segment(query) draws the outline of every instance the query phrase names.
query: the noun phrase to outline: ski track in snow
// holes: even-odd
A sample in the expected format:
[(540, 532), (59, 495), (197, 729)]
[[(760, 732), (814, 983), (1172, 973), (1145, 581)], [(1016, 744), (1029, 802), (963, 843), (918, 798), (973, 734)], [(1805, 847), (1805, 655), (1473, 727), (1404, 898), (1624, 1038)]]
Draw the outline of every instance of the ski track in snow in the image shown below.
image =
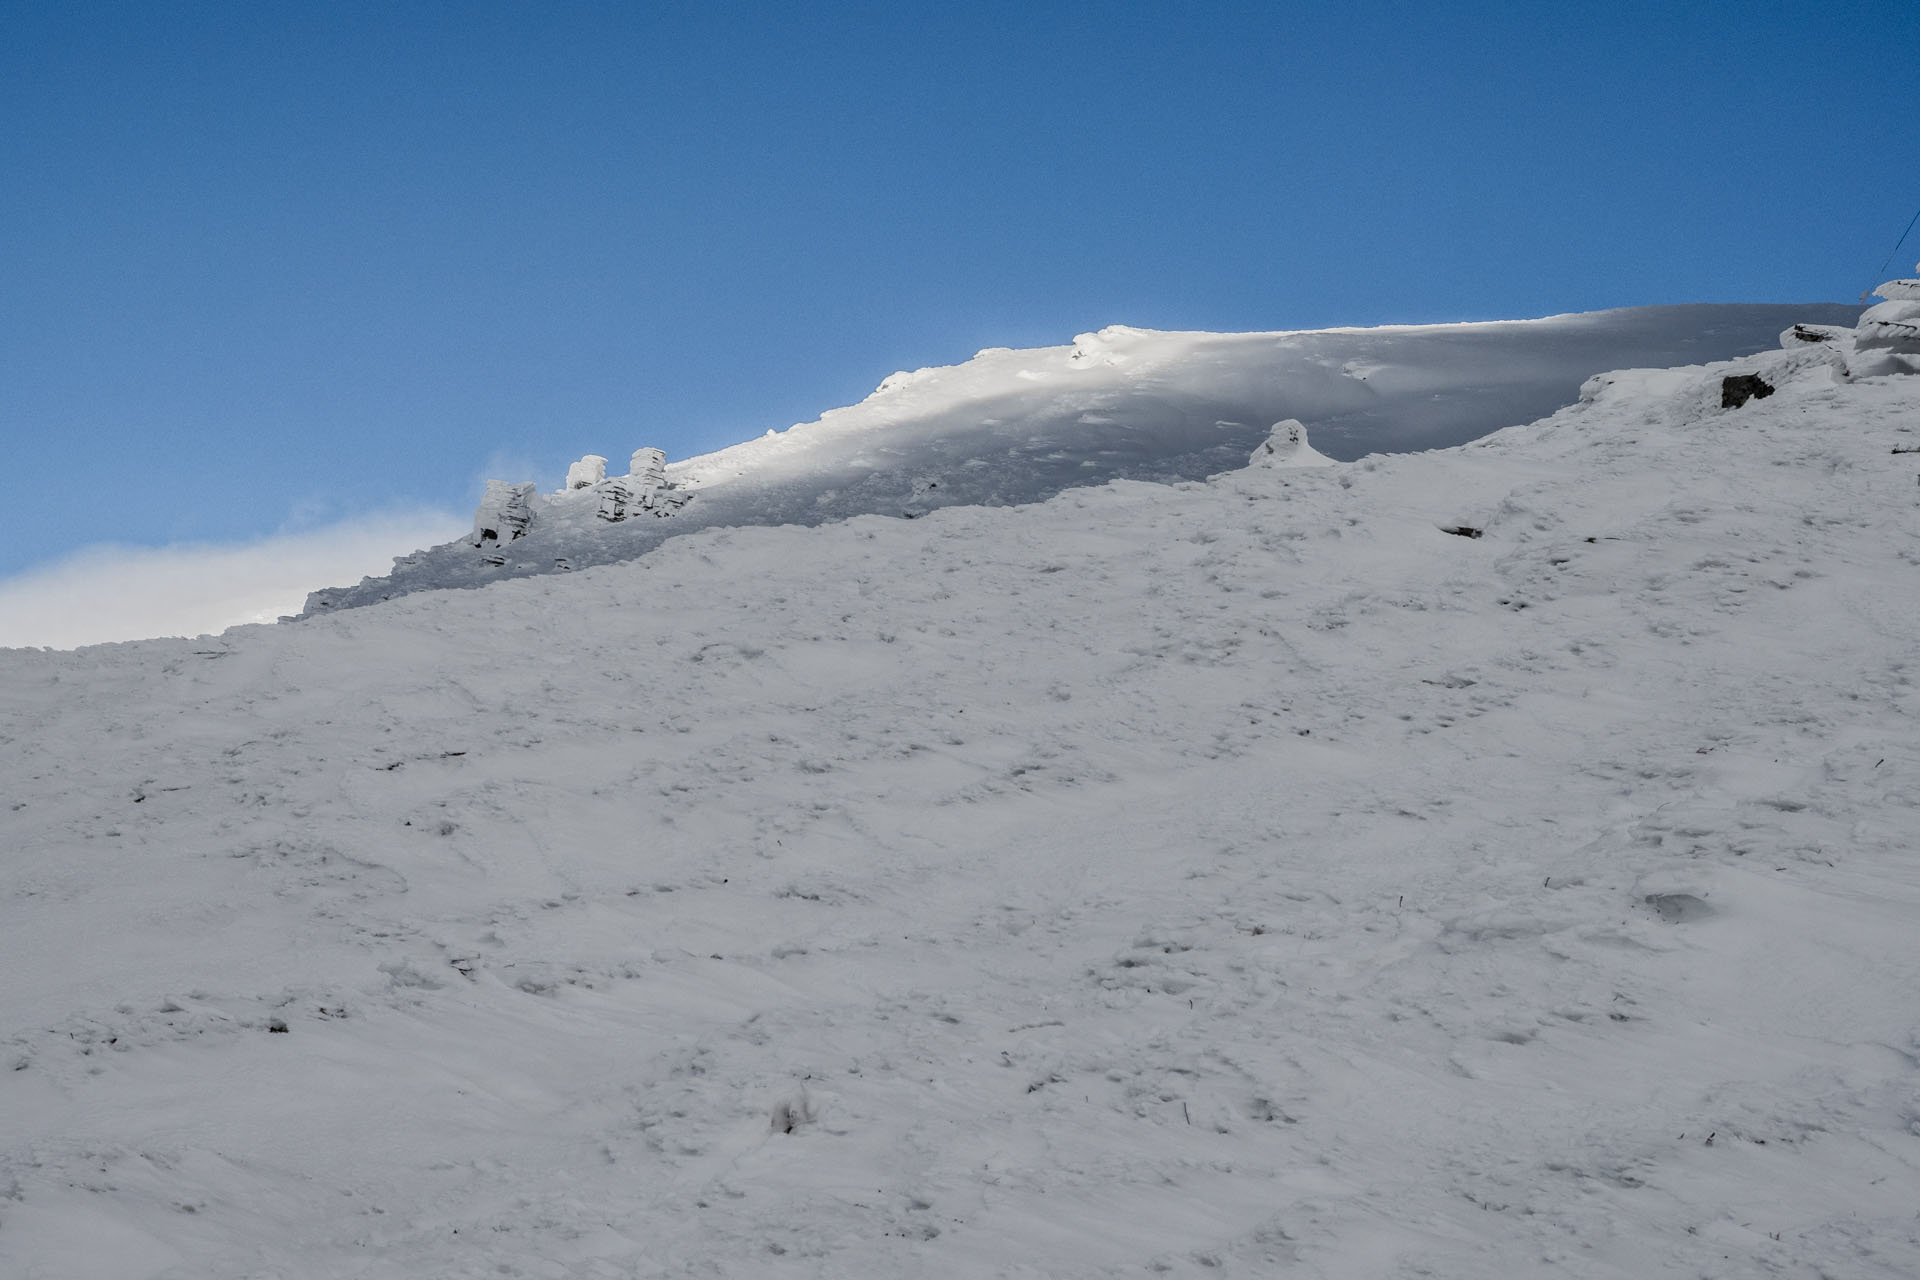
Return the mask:
[(25, 1280), (103, 1277), (1314, 1276), (1911, 1276), (1920, 1272), (1920, 918), (1915, 473), (1920, 381), (1806, 375), (1738, 411), (1697, 410), (1668, 375), (1621, 376), (1595, 401), (1456, 450), (1163, 486), (1123, 481), (1030, 506), (683, 535), (635, 563), (404, 599), (289, 626), (68, 652), (0, 651), (0, 958), (0, 1273)]

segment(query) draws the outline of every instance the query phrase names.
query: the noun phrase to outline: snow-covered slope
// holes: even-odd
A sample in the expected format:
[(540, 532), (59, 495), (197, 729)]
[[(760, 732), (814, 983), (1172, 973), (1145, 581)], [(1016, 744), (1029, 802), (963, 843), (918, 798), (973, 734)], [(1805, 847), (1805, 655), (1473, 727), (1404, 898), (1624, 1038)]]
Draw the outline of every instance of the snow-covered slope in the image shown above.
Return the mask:
[[(1772, 349), (1781, 330), (1798, 321), (1852, 325), (1858, 307), (1733, 304), (1633, 308), (1522, 321), (1250, 334), (1168, 333), (1116, 327), (1081, 336), (1070, 346), (1032, 350), (990, 349), (962, 365), (894, 374), (862, 404), (666, 469), (676, 500), (641, 518), (612, 521), (605, 485), (540, 502), (524, 538), (456, 542), (400, 559), (391, 575), (312, 594), (303, 617), (428, 589), (456, 587), (631, 559), (674, 535), (705, 527), (821, 523), (862, 514), (913, 516), (954, 504), (1019, 504), (1118, 478), (1164, 481), (1195, 479), (1241, 466), (1277, 420), (1302, 419), (1318, 447), (1336, 458), (1449, 446), (1545, 415), (1572, 401), (1583, 379), (1608, 369), (1705, 362)], [(647, 440), (599, 442), (620, 457)]]
[(0, 655), (0, 1274), (25, 1280), (530, 1276), (1848, 1276), (1920, 1275), (1920, 692), (1919, 378), (1837, 383), (1816, 359), (1769, 356), (1775, 394), (1722, 410), (1720, 378), (1753, 365), (1610, 376), (1554, 418), (1451, 451), (1070, 490), (1041, 505), (682, 536), (634, 563), (440, 594), (220, 638)]

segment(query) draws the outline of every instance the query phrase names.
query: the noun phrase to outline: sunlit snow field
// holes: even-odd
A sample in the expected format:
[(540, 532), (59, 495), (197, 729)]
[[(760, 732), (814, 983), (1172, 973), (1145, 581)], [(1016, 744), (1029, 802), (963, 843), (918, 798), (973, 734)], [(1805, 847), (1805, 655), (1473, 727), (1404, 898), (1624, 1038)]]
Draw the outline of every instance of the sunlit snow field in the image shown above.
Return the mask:
[(1909, 1277), (1920, 1272), (1920, 738), (1920, 488), (1920, 378), (1853, 381), (1774, 354), (1775, 395), (1723, 410), (1719, 379), (1753, 364), (1617, 375), (1548, 420), (1440, 452), (1072, 489), (1036, 504), (684, 534), (629, 563), (405, 597), (295, 624), (62, 653), (0, 650), (0, 1273), (21, 1280), (472, 1277), (1743, 1276)]

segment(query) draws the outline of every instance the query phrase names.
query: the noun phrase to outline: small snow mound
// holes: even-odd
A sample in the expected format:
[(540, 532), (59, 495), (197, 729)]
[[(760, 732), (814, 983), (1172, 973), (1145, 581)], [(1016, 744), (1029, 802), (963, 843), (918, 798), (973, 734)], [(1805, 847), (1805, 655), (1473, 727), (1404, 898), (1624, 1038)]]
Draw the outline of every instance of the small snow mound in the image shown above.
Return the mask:
[(1580, 387), (1578, 399), (1583, 405), (1623, 398), (1639, 399), (1654, 394), (1668, 392), (1680, 373), (1678, 369), (1623, 369), (1590, 376)]
[(804, 1085), (793, 1094), (776, 1102), (770, 1113), (770, 1127), (775, 1132), (791, 1134), (798, 1129), (815, 1122), (819, 1115), (819, 1105)]
[(1647, 872), (1639, 878), (1632, 891), (1635, 897), (1659, 919), (1670, 924), (1692, 923), (1719, 914), (1719, 910), (1711, 901), (1714, 895), (1713, 881), (1717, 878), (1709, 868), (1674, 868)]
[(1153, 336), (1149, 331), (1122, 325), (1111, 325), (1096, 332), (1075, 335), (1069, 360), (1078, 367), (1118, 366), (1129, 360), (1129, 353), (1122, 349), (1137, 346), (1140, 342)]
[(937, 366), (930, 366), (911, 371), (897, 371), (885, 378), (876, 388), (872, 395), (879, 396), (893, 393), (913, 385), (928, 381), (943, 370)]
[(1257, 447), (1249, 457), (1248, 467), (1265, 468), (1296, 468), (1334, 465), (1335, 461), (1313, 448), (1309, 442), (1306, 426), (1297, 419), (1289, 418), (1273, 424), (1269, 438)]

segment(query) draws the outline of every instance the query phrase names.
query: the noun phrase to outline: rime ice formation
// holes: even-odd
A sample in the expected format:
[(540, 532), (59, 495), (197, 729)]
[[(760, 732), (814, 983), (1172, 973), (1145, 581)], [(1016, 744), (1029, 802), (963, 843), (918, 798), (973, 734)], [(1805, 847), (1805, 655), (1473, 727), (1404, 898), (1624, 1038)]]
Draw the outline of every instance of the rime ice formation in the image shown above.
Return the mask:
[(597, 514), (601, 520), (611, 523), (643, 515), (662, 517), (673, 515), (691, 499), (691, 493), (676, 488), (667, 481), (664, 451), (656, 448), (643, 448), (633, 452), (629, 475), (607, 481), (599, 487), (600, 501)]
[(1790, 351), (1823, 350), (1841, 378), (1861, 378), (1895, 374), (1920, 374), (1920, 279), (1906, 278), (1883, 282), (1872, 292), (1883, 301), (1861, 312), (1854, 326), (1797, 323), (1780, 335), (1780, 346)]
[(468, 541), (471, 546), (491, 552), (526, 535), (534, 518), (535, 485), (531, 483), (514, 484), (490, 479), (474, 520), (474, 531)]
[[(1851, 332), (1858, 307), (1718, 304), (1625, 309), (1521, 321), (1233, 334), (1165, 332), (1115, 325), (1048, 349), (986, 348), (963, 364), (894, 373), (863, 402), (717, 452), (667, 465), (656, 451), (640, 450), (625, 478), (605, 478), (592, 454), (571, 470), (567, 493), (534, 502), (532, 532), (477, 557), (467, 540), (404, 557), (390, 575), (310, 595), (303, 617), (420, 592), (634, 559), (673, 537), (704, 528), (826, 523), (862, 515), (915, 518), (949, 506), (1030, 504), (1065, 490), (1120, 479), (1176, 483), (1242, 468), (1276, 422), (1295, 419), (1311, 429), (1315, 449), (1333, 459), (1451, 446), (1539, 417), (1574, 401), (1584, 380), (1605, 370), (1699, 363), (1768, 351), (1788, 325)], [(677, 520), (634, 519), (676, 512)]]
[(667, 484), (666, 473), (666, 459), (664, 451), (657, 448), (643, 447), (632, 454), (630, 464), (630, 476), (641, 485), (654, 488), (665, 488)]
[(1306, 426), (1297, 419), (1286, 419), (1273, 425), (1269, 438), (1253, 451), (1248, 461), (1249, 467), (1304, 467), (1333, 465), (1334, 460), (1325, 456), (1310, 445)]
[(570, 465), (563, 492), (592, 487), (605, 480), (607, 459), (601, 456), (589, 454), (584, 456), (578, 461)]
[[(613, 523), (641, 516), (665, 517), (674, 515), (693, 495), (672, 485), (666, 478), (664, 452), (654, 447), (634, 451), (629, 475), (610, 478), (605, 477), (606, 458), (589, 454), (570, 466), (566, 487), (551, 496), (540, 497), (533, 482), (515, 484), (489, 479), (474, 518), (474, 531), (461, 545), (481, 551), (477, 563), (498, 570), (521, 551), (510, 546), (530, 533), (537, 524), (578, 524), (583, 503), (594, 500), (593, 512), (599, 521)], [(555, 554), (553, 567), (564, 570), (573, 568), (571, 557)], [(396, 561), (396, 570), (418, 564), (418, 556)]]
[(1861, 315), (1854, 336), (1852, 370), (1856, 376), (1920, 373), (1920, 279), (1898, 279), (1878, 285), (1874, 295), (1886, 300), (1871, 307)]

